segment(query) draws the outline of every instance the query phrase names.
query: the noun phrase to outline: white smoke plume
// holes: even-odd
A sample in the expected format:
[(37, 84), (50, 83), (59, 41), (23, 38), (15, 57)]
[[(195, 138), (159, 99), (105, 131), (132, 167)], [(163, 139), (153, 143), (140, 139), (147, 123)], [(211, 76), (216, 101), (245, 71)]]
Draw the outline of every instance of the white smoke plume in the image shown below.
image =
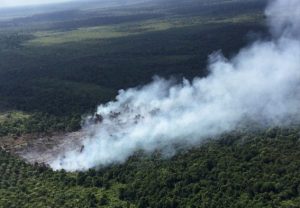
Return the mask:
[(50, 164), (55, 169), (65, 169), (69, 171), (84, 170), (114, 163), (123, 162), (138, 150), (142, 150), (150, 153), (158, 149), (170, 148), (175, 144), (193, 145), (198, 144), (205, 139), (233, 130), (243, 122), (248, 119), (262, 125), (285, 125), (295, 118), (299, 117), (300, 107), (300, 19), (300, 0), (275, 0), (268, 6), (266, 13), (273, 36), (272, 40), (255, 42), (250, 46), (241, 50), (234, 58), (228, 60), (219, 53), (211, 54), (208, 68), (211, 72), (209, 76), (202, 78), (196, 78), (191, 82), (185, 80), (180, 84), (175, 84), (170, 81), (157, 78), (150, 84), (144, 87), (125, 90), (121, 90), (115, 101), (99, 106), (96, 112), (104, 118), (101, 124), (91, 124), (84, 127), (84, 131), (90, 132), (88, 138), (83, 142), (84, 148), (82, 152), (74, 151), (68, 152)]

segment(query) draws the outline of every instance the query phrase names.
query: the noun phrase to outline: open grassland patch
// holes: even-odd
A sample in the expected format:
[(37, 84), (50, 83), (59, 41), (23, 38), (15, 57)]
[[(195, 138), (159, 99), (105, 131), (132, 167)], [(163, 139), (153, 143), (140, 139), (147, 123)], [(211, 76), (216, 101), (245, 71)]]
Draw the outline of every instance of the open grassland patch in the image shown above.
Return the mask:
[(138, 22), (104, 26), (88, 27), (84, 27), (69, 31), (49, 31), (37, 32), (34, 34), (35, 38), (27, 42), (26, 45), (33, 46), (41, 45), (48, 46), (46, 45), (61, 44), (71, 42), (77, 42), (89, 40), (118, 38), (123, 37), (151, 32), (163, 31), (175, 28), (180, 28), (193, 26), (197, 26), (201, 27), (207, 25), (231, 23), (232, 24), (236, 24), (254, 22), (258, 22), (263, 19), (263, 15), (259, 13), (243, 15), (235, 16), (228, 18), (206, 18), (198, 16), (190, 17), (173, 17), (165, 19), (157, 19)]

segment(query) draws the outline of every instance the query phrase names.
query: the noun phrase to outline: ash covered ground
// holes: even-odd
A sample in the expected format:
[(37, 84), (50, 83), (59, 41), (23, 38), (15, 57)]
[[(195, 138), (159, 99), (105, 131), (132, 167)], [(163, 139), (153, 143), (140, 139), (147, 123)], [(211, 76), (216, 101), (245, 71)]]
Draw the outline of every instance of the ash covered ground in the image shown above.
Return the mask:
[(30, 134), (19, 137), (15, 137), (13, 140), (9, 137), (4, 138), (1, 143), (1, 149), (8, 151), (14, 154), (18, 155), (23, 158), (30, 163), (38, 163), (42, 164), (43, 163), (48, 164), (52, 161), (57, 158), (57, 157), (61, 152), (65, 152), (72, 149), (72, 150), (77, 149), (79, 153), (84, 150), (84, 146), (82, 146), (82, 142), (86, 137), (86, 132), (82, 131), (77, 132), (67, 133), (43, 134), (38, 134), (34, 135)]

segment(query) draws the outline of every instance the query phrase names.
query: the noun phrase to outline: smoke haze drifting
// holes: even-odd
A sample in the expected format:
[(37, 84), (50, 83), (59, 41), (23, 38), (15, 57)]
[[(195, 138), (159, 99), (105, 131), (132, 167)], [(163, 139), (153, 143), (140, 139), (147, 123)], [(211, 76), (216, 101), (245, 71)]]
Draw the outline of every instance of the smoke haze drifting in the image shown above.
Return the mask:
[(23, 6), (39, 5), (46, 4), (60, 3), (70, 1), (72, 0), (0, 0), (0, 8), (10, 7)]
[(150, 153), (157, 149), (170, 149), (175, 144), (191, 145), (198, 144), (206, 138), (217, 136), (225, 132), (232, 131), (245, 121), (250, 120), (265, 126), (274, 125), (287, 125), (299, 117), (300, 107), (300, 35), (300, 0), (275, 0), (265, 10), (273, 37), (270, 41), (257, 41), (250, 46), (241, 50), (234, 58), (228, 60), (220, 53), (211, 54), (209, 67), (210, 75), (204, 78), (196, 78), (191, 82), (185, 80), (180, 84), (175, 84), (170, 81), (159, 78), (155, 78), (154, 82), (146, 86), (120, 91), (115, 101), (99, 106), (97, 112), (103, 116), (103, 122), (99, 124), (85, 124), (84, 131), (89, 131), (89, 137), (83, 142), (84, 148), (81, 154), (77, 151), (66, 152), (49, 165), (55, 169), (65, 169), (69, 171), (83, 170), (113, 163), (123, 162), (137, 150), (143, 150)]

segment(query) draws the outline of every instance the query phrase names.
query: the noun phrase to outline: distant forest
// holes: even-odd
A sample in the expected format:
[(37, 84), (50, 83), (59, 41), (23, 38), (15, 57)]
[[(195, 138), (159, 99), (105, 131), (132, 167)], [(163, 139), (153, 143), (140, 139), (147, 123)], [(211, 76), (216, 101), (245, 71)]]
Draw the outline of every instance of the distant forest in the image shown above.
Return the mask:
[[(97, 105), (114, 99), (119, 89), (124, 89), (141, 85), (150, 82), (153, 76), (157, 75), (168, 78), (173, 77), (179, 80), (183, 77), (192, 79), (196, 76), (204, 76), (208, 74), (206, 67), (209, 54), (220, 49), (227, 57), (231, 56), (255, 37), (266, 35), (264, 23), (263, 9), (267, 1), (250, 0), (244, 1), (192, 1), (167, 1), (161, 2), (151, 1), (146, 4), (136, 4), (125, 7), (116, 7), (105, 9), (74, 9), (30, 16), (11, 18), (7, 17), (0, 22), (0, 109), (3, 115), (0, 119), (0, 135), (4, 136), (9, 134), (18, 135), (26, 133), (61, 131), (73, 131), (79, 129), (82, 115), (93, 113)], [(16, 111), (28, 116), (20, 116)]]

